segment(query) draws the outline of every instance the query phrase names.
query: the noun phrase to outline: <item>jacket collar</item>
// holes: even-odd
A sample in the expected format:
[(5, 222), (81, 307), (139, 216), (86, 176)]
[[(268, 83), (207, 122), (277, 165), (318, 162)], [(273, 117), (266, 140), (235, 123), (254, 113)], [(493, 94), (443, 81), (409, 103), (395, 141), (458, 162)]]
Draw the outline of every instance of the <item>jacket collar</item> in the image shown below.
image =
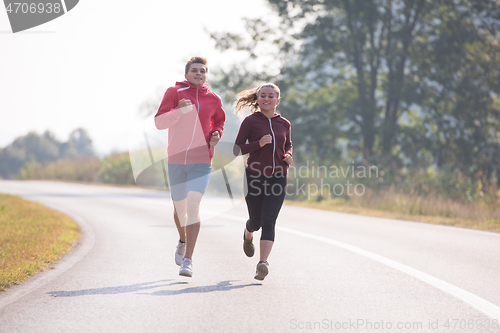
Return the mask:
[[(258, 111), (257, 111), (253, 113), (255, 114), (253, 115), (259, 116), (257, 117), (262, 117), (267, 118), (267, 116), (265, 116), (262, 112)], [(282, 117), (281, 116), (280, 114), (275, 112), (272, 118)]]
[[(188, 87), (190, 88), (197, 89), (197, 87), (191, 84), (189, 81), (185, 80), (183, 81), (178, 81), (176, 82), (176, 86)], [(207, 83), (203, 83), (205, 84), (200, 88), (203, 90), (207, 90), (209, 89), (209, 85)]]

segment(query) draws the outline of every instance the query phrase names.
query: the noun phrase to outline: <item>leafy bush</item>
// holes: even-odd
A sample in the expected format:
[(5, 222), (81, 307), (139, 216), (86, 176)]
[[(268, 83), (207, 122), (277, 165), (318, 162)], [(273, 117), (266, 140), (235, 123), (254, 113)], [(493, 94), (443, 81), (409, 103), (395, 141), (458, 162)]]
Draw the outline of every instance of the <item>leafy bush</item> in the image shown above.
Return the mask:
[(42, 165), (32, 159), (27, 162), (19, 172), (18, 178), (23, 180), (32, 179), (57, 180), (88, 182), (92, 182), (96, 180), (101, 161), (96, 157), (87, 157), (85, 158), (62, 159), (49, 163), (45, 166)]
[(129, 156), (129, 153), (121, 153), (105, 157), (101, 162), (100, 167), (98, 173), (98, 181), (105, 183), (119, 184), (126, 185), (131, 185), (135, 184)]

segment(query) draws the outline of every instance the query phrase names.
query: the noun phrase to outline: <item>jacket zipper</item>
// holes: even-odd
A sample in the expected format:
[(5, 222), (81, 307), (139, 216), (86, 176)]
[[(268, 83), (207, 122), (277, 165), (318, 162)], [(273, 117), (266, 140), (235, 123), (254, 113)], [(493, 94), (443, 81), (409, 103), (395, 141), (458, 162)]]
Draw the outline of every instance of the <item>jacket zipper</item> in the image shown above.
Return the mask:
[(273, 155), (272, 157), (273, 161), (273, 165), (272, 174), (274, 174), (275, 168), (275, 154), (276, 146), (275, 135), (272, 126), (271, 119), (268, 119), (273, 139)]
[(188, 152), (192, 144), (193, 143), (197, 125), (199, 110), (199, 100), (198, 95), (199, 87), (197, 87), (196, 95), (197, 111), (197, 116), (195, 117), (195, 121), (193, 133), (191, 142), (187, 148), (186, 150), (185, 157), (185, 161), (184, 165), (188, 164), (187, 163), (187, 160)]

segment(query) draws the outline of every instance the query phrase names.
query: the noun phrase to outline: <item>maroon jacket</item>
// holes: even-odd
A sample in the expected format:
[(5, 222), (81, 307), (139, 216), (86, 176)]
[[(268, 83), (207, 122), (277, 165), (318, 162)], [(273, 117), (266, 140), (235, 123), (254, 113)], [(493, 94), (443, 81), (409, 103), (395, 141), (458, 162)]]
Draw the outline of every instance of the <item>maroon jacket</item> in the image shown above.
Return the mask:
[[(250, 153), (247, 163), (247, 166), (250, 171), (259, 174), (268, 176), (276, 173), (287, 174), (289, 165), (283, 161), (284, 155), (288, 153), (292, 156), (291, 126), (290, 122), (279, 114), (275, 113), (273, 117), (270, 119), (260, 112), (256, 112), (244, 119), (240, 127), (235, 143), (235, 155)], [(262, 137), (268, 134), (272, 136), (272, 143), (260, 147), (259, 141)]]

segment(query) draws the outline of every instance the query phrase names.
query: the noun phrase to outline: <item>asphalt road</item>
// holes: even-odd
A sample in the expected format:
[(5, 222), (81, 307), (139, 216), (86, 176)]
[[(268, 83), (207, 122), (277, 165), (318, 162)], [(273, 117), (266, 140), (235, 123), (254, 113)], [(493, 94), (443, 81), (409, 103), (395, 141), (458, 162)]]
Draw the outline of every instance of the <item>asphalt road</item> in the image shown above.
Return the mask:
[(215, 198), (204, 198), (205, 215), (193, 260), (194, 277), (180, 277), (173, 258), (178, 237), (173, 222), (171, 201), (168, 192), (141, 189), (83, 185), (56, 182), (0, 181), (0, 192), (11, 193), (56, 209), (72, 217), (82, 228), (82, 241), (51, 269), (35, 276), (6, 292), (0, 293), (0, 332), (325, 332), (342, 331), (365, 332), (381, 331), (404, 332), (500, 332), (500, 234), (403, 221), (374, 218), (284, 206), (278, 219), (275, 245), (269, 259), (270, 273), (262, 283), (253, 279), (257, 257), (247, 258), (242, 251), (242, 234), (247, 214), (244, 202), (232, 207)]

